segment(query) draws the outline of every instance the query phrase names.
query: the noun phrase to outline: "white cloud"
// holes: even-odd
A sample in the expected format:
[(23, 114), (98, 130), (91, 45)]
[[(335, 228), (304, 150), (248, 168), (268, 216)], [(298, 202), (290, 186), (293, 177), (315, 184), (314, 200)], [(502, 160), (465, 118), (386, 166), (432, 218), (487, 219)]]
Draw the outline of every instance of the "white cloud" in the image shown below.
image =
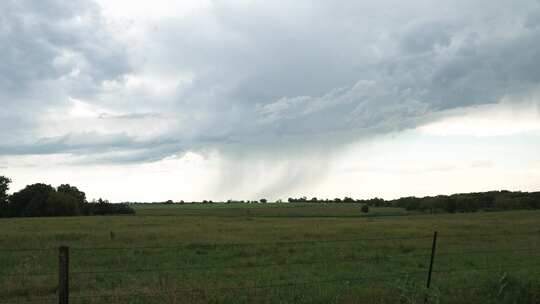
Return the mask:
[(507, 136), (536, 131), (540, 131), (540, 110), (537, 104), (511, 104), (504, 103), (500, 104), (490, 105), (463, 109), (449, 113), (451, 115), (442, 119), (419, 127), (418, 130), (427, 134), (445, 136), (475, 136), (479, 137), (488, 136)]
[[(72, 105), (68, 112), (68, 119), (71, 118), (77, 119), (86, 118), (97, 118), (101, 115), (107, 113), (107, 110), (101, 108), (91, 104), (76, 99), (70, 98)], [(61, 119), (65, 119), (65, 116), (55, 117)]]
[[(211, 153), (205, 157), (192, 153), (188, 153), (182, 156), (170, 156), (154, 163), (117, 165), (113, 166), (91, 165), (80, 166), (71, 164), (73, 156), (67, 155), (45, 156), (20, 156), (7, 161), (2, 173), (14, 177), (11, 191), (17, 191), (29, 184), (44, 182), (57, 186), (64, 183), (75, 184), (85, 191), (89, 199), (103, 197), (115, 202), (128, 201), (154, 201), (198, 199), (208, 199), (208, 190), (217, 179), (219, 165), (216, 156)], [(36, 160), (41, 161), (47, 161), (38, 166), (34, 165)], [(4, 162), (0, 156), (0, 163)]]

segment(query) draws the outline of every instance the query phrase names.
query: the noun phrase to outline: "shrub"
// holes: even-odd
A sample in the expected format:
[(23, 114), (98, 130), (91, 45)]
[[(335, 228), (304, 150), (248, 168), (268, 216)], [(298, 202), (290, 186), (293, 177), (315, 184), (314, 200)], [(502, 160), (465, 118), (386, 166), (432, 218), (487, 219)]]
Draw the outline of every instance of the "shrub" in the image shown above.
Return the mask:
[(367, 205), (363, 205), (361, 208), (361, 212), (364, 213), (368, 213), (369, 211), (369, 206)]
[(106, 200), (98, 199), (100, 200), (87, 203), (85, 204), (84, 213), (86, 215), (101, 215), (124, 214), (133, 214), (135, 213), (134, 209), (129, 206), (129, 205), (125, 203), (117, 204), (112, 204)]

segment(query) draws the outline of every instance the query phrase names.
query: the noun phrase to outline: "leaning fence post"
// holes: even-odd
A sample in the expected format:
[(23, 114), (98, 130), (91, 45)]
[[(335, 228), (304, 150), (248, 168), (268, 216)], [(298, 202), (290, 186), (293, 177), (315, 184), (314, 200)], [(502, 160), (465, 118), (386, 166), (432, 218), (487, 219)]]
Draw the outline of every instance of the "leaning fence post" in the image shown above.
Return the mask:
[[(436, 231), (434, 231), (432, 246), (431, 252), (430, 263), (428, 273), (427, 282), (426, 286), (428, 290), (430, 288), (432, 275), (434, 260), (436, 248), (437, 236), (438, 232)], [(424, 300), (424, 304), (428, 302), (428, 294), (426, 294), (426, 296)]]
[(58, 276), (59, 280), (58, 284), (58, 304), (69, 304), (69, 247), (65, 246), (61, 246), (59, 249), (59, 271)]
[(428, 274), (426, 287), (429, 289), (430, 287), (432, 275), (434, 260), (436, 248), (437, 236), (438, 232), (436, 231), (434, 231), (432, 246), (431, 254), (430, 263)]

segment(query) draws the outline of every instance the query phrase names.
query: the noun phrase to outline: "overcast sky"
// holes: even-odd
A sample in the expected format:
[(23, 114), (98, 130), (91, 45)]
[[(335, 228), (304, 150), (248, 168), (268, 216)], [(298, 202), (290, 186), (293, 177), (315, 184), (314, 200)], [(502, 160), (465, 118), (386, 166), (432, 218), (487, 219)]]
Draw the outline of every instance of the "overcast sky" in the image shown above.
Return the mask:
[(280, 198), (295, 196), (389, 198), (490, 190), (540, 190), (540, 2), (535, 0), (422, 0), (336, 1), (160, 0), (144, 1), (110, 0), (2, 0), (0, 6), (0, 172), (14, 179), (12, 190), (18, 190), (30, 183), (76, 184), (92, 198), (103, 197), (116, 201), (135, 201)]

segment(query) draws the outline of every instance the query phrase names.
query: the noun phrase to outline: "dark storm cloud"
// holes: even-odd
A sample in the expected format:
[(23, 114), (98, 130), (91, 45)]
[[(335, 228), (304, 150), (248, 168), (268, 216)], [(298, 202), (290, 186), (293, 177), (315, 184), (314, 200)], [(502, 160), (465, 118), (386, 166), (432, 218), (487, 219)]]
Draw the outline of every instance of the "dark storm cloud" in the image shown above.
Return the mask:
[(446, 25), (438, 22), (428, 22), (424, 23), (416, 24), (411, 25), (409, 29), (406, 30), (400, 42), (402, 48), (405, 52), (416, 53), (420, 53), (433, 51), (437, 47), (442, 47), (440, 48), (448, 47), (451, 42), (451, 29), (446, 27)]
[(86, 134), (71, 134), (59, 137), (51, 138), (43, 138), (30, 144), (10, 145), (4, 145), (0, 147), (0, 155), (37, 155), (44, 154), (67, 153), (83, 152), (87, 153), (94, 152), (101, 152), (120, 149), (133, 146), (135, 142), (134, 139), (124, 134), (103, 135), (94, 133)]
[(115, 78), (130, 69), (121, 44), (117, 43), (104, 29), (98, 6), (91, 1), (83, 0), (66, 1), (52, 0), (37, 1), (23, 0), (8, 0), (0, 2), (0, 41), (2, 56), (0, 63), (0, 116), (10, 118), (0, 121), (0, 126), (5, 132), (0, 133), (0, 139), (4, 141), (14, 135), (26, 134), (39, 126), (39, 121), (44, 112), (52, 108), (68, 104), (69, 97), (90, 97), (97, 93), (102, 81)]
[(3, 47), (3, 59), (0, 68), (0, 74), (3, 93), (26, 96), (29, 92), (38, 94), (40, 100), (47, 96), (33, 90), (31, 86), (48, 81), (58, 81), (50, 86), (61, 84), (60, 78), (74, 72), (82, 73), (86, 77), (84, 85), (91, 86), (77, 88), (73, 82), (64, 85), (72, 85), (64, 89), (77, 89), (81, 92), (91, 91), (92, 87), (104, 80), (114, 78), (129, 69), (121, 46), (111, 39), (103, 29), (98, 7), (90, 1), (78, 0), (68, 2), (47, 0), (43, 1), (15, 1), (10, 0), (1, 2), (0, 7), (2, 18), (2, 29), (0, 33), (0, 40)]
[(206, 146), (218, 143), (223, 145), (232, 144), (234, 140), (212, 136), (203, 136), (192, 139), (180, 140), (176, 138), (164, 137), (158, 137), (142, 140), (122, 133), (106, 134), (94, 132), (90, 133), (72, 133), (63, 136), (51, 138), (42, 138), (34, 142), (15, 145), (0, 145), (0, 156), (13, 155), (42, 155), (66, 153), (78, 156), (75, 161), (78, 164), (98, 164), (102, 163), (119, 164), (135, 163), (157, 161), (169, 156), (182, 154), (191, 149), (204, 150)]
[[(259, 2), (214, 1), (210, 8), (179, 18), (153, 19), (138, 28), (138, 37), (124, 37), (120, 28), (113, 35), (98, 6), (89, 1), (77, 0), (65, 5), (59, 1), (9, 1), (1, 3), (0, 42), (8, 59), (0, 63), (1, 126), (18, 136), (0, 135), (11, 143), (0, 147), (0, 155), (70, 153), (100, 162), (114, 163), (152, 161), (183, 151), (207, 147), (233, 151), (240, 146), (244, 149), (266, 149), (270, 146), (302, 145), (309, 143), (314, 146), (339, 145), (359, 137), (415, 127), (435, 113), (444, 110), (516, 99), (537, 89), (540, 82), (540, 4), (536, 1), (449, 1), (438, 3), (430, 1), (344, 1), (337, 4), (329, 1)], [(97, 109), (93, 119), (84, 121), (83, 131), (65, 130), (46, 139), (34, 132), (50, 122), (50, 112), (66, 115), (72, 99), (80, 99)], [(140, 130), (156, 130), (143, 138), (136, 133)], [(107, 149), (114, 150), (114, 154), (104, 154)], [(98, 126), (109, 124), (106, 131)]]

